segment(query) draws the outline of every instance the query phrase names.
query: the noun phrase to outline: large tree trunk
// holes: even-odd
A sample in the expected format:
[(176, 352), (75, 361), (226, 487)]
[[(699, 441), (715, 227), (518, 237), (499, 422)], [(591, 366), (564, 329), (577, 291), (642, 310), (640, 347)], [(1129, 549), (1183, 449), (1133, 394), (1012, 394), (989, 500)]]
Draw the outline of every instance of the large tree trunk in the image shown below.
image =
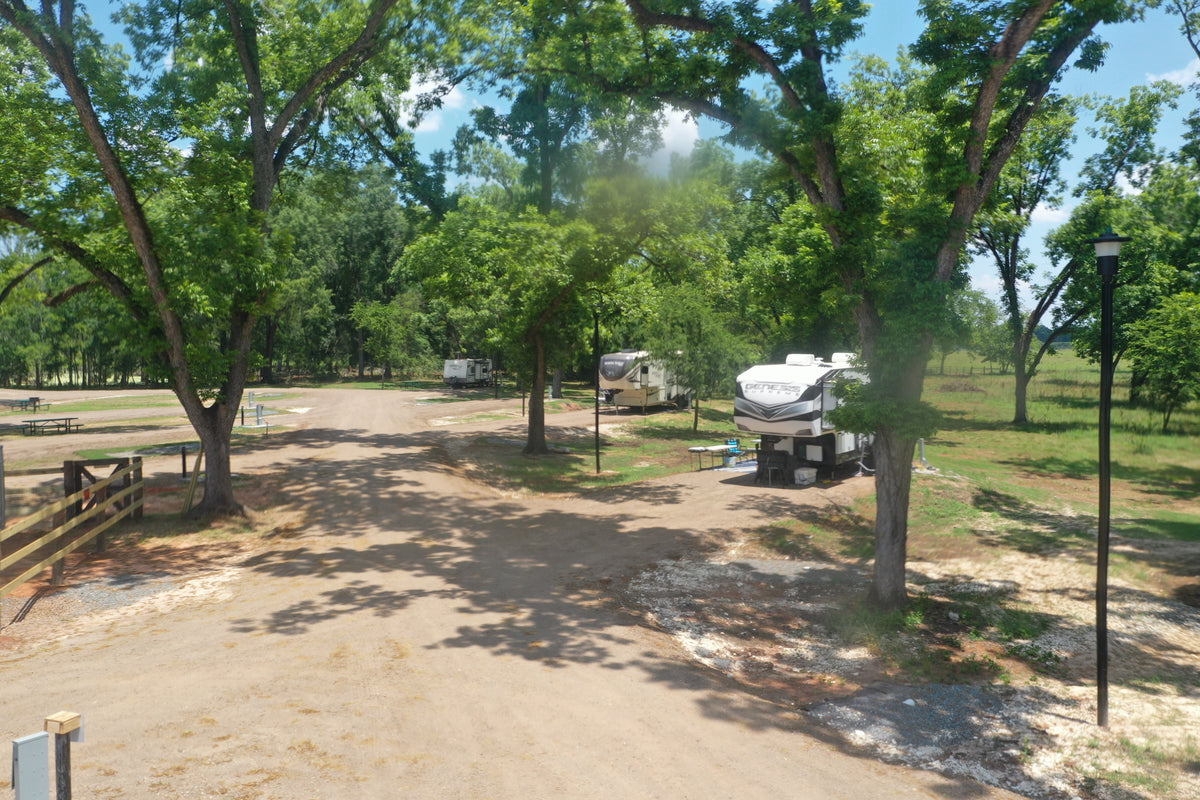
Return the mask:
[(912, 460), (916, 443), (915, 439), (904, 437), (889, 429), (881, 429), (876, 433), (873, 448), (876, 464), (875, 472), (877, 503), (877, 514), (875, 530), (875, 556), (871, 599), (881, 607), (893, 609), (907, 605), (906, 568), (907, 522), (912, 471)]
[[(189, 517), (200, 518), (215, 514), (240, 514), (244, 510), (234, 497), (231, 463), (231, 433), (233, 416), (225, 403), (218, 403), (204, 409), (199, 423), (193, 422), (193, 426), (200, 438), (204, 453), (204, 494), (201, 502), (190, 510)], [(240, 394), (233, 406), (235, 413), (240, 403)]]
[(203, 517), (216, 514), (241, 514), (244, 510), (235, 498), (232, 483), (231, 454), (231, 431), (237, 417), (243, 392), (249, 373), (249, 355), (255, 318), (244, 312), (235, 315), (230, 325), (229, 350), (234, 355), (226, 380), (217, 399), (206, 407), (184, 370), (176, 370), (173, 387), (204, 447), (206, 480), (203, 499), (189, 512), (192, 517)]
[(1013, 424), (1024, 424), (1028, 421), (1027, 412), (1027, 389), (1032, 376), (1028, 366), (1028, 359), (1029, 339), (1023, 336), (1018, 340), (1014, 347), (1014, 359), (1015, 391), (1014, 395), (1015, 405)]
[[(902, 609), (908, 602), (906, 577), (907, 531), (913, 456), (918, 434), (900, 432), (914, 428), (909, 419), (895, 419), (895, 422), (881, 421), (876, 430), (872, 448), (875, 459), (876, 511), (873, 581), (870, 593), (871, 601), (885, 609)], [(879, 345), (889, 333), (884, 330), (881, 318), (870, 299), (866, 296), (855, 313), (862, 341), (863, 355), (869, 366), (872, 389), (882, 398), (897, 403), (891, 414), (916, 413), (919, 409), (931, 340), (928, 333), (912, 339), (901, 363), (896, 361), (896, 349), (881, 354)]]
[(1031, 377), (1023, 362), (1015, 363), (1015, 407), (1013, 424), (1024, 424), (1028, 422), (1027, 407), (1027, 392)]
[(527, 443), (523, 452), (527, 454), (547, 454), (548, 450), (545, 437), (545, 410), (546, 376), (545, 347), (543, 337), (538, 334), (533, 337), (536, 355), (536, 361), (531, 384), (528, 411)]

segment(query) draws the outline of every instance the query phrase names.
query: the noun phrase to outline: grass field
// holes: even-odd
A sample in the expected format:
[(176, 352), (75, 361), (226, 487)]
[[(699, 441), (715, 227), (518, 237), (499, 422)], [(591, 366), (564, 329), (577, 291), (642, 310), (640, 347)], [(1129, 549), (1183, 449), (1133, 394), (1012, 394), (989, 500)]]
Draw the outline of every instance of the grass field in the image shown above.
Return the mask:
[[(1084, 516), (1095, 513), (1098, 464), (1098, 368), (1067, 352), (1049, 358), (1030, 386), (1028, 424), (1013, 426), (1013, 376), (986, 371), (963, 355), (948, 360), (945, 374), (929, 374), (924, 398), (944, 412), (942, 429), (925, 443), (925, 457), (939, 472), (963, 476), (969, 487), (950, 491), (915, 478), (911, 522), (917, 530), (955, 538), (983, 513), (1019, 516), (1040, 507)], [(1194, 541), (1200, 538), (1192, 506), (1200, 495), (1200, 409), (1194, 404), (1175, 413), (1169, 432), (1161, 434), (1158, 412), (1128, 404), (1128, 373), (1118, 370), (1112, 416), (1113, 513), (1124, 535)], [(732, 425), (730, 399), (702, 404), (696, 431), (691, 411), (621, 412), (627, 420), (619, 436), (605, 435), (601, 441), (601, 474), (596, 473), (592, 432), (579, 431), (551, 444), (570, 450), (548, 459), (530, 459), (515, 455), (492, 465), (494, 480), (537, 492), (582, 491), (691, 469), (686, 447), (719, 443), (740, 435)], [(548, 416), (558, 409), (587, 407), (591, 400), (589, 389), (569, 388), (564, 400), (547, 403)], [(869, 525), (873, 509), (863, 508), (863, 523)], [(611, 412), (606, 411), (601, 422), (612, 422)]]
[[(1013, 377), (971, 371), (970, 364), (948, 364), (946, 375), (931, 375), (926, 382), (926, 397), (946, 414), (943, 430), (926, 444), (927, 459), (940, 470), (964, 475), (975, 487), (966, 503), (975, 510), (1018, 515), (1035, 507), (1093, 516), (1097, 505), (1099, 369), (1068, 353), (1053, 357), (1031, 384), (1028, 424), (1013, 426)], [(1154, 410), (1129, 406), (1127, 372), (1117, 371), (1111, 435), (1113, 531), (1129, 537), (1200, 541), (1200, 527), (1195, 524), (1200, 485), (1200, 411), (1193, 405), (1176, 413), (1169, 431), (1161, 434), (1159, 414)], [(920, 503), (914, 511), (927, 514)]]

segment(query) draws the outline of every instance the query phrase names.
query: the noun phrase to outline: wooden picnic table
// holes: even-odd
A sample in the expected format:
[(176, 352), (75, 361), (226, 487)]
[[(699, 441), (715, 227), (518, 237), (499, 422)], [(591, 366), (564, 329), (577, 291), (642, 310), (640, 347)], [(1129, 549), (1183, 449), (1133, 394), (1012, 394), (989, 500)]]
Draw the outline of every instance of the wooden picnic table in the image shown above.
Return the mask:
[(35, 435), (47, 433), (63, 433), (78, 432), (82, 425), (78, 421), (78, 417), (60, 417), (56, 418), (43, 418), (22, 420), (25, 435)]

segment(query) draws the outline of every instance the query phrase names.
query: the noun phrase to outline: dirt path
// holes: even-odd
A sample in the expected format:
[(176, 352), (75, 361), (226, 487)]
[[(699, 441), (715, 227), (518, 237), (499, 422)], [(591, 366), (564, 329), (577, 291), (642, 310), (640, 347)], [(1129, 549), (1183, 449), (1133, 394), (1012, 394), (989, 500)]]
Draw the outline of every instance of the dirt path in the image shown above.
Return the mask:
[[(689, 661), (667, 637), (623, 611), (604, 588), (653, 561), (705, 546), (715, 532), (770, 520), (801, 494), (732, 486), (712, 472), (686, 474), (582, 498), (507, 498), (460, 476), (444, 459), (446, 437), (462, 435), (463, 426), (434, 426), (432, 421), (464, 406), (426, 405), (410, 394), (341, 390), (308, 392), (286, 402), (306, 409), (295, 432), (263, 441), (261, 450), (236, 459), (236, 470), (267, 478), (287, 469), (292, 477), (291, 525), (254, 556), (221, 564), (193, 579), (76, 623), (55, 641), (0, 650), (1, 734), (10, 739), (38, 730), (43, 716), (66, 708), (84, 713), (87, 740), (73, 751), (76, 796), (103, 798), (856, 798), (1013, 797), (979, 785), (859, 758), (791, 711), (743, 693), (720, 674)], [(499, 421), (476, 427), (519, 437), (519, 426)], [(35, 615), (2, 633), (20, 638)], [(9, 438), (5, 456), (34, 444)], [(811, 503), (831, 501), (814, 491), (802, 494)]]

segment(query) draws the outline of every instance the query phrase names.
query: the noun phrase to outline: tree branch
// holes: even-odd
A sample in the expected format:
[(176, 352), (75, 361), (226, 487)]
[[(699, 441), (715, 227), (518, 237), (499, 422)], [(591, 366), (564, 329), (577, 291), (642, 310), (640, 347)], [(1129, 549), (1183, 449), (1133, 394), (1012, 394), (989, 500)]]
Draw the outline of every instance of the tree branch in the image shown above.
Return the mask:
[(8, 206), (0, 206), (0, 220), (5, 220), (21, 227), (37, 235), (44, 243), (74, 260), (90, 273), (124, 305), (138, 322), (145, 322), (147, 318), (144, 309), (137, 304), (131, 288), (118, 276), (103, 266), (95, 256), (77, 243), (55, 235), (38, 227), (31, 217), (22, 210)]
[[(759, 66), (777, 86), (789, 108), (796, 109), (803, 107), (802, 99), (774, 58), (757, 42), (736, 36), (732, 36), (727, 39), (732, 48), (743, 53)], [(685, 15), (653, 12), (638, 0), (626, 0), (626, 4), (640, 28), (663, 27), (687, 32), (709, 34), (722, 34), (722, 30), (709, 20)], [(803, 54), (807, 57), (813, 56), (819, 65), (820, 52), (814, 48)], [(800, 4), (811, 16), (811, 6), (807, 0), (801, 0)]]
[(1051, 81), (1078, 45), (1089, 35), (1100, 19), (1094, 14), (1089, 23), (1080, 25), (1055, 45), (1045, 59), (1041, 79), (1030, 82), (1006, 122), (1004, 132), (989, 145), (988, 134), (1003, 85), (1024, 48), (1057, 0), (1039, 0), (1008, 26), (1003, 35), (988, 51), (995, 61), (977, 93), (964, 151), (964, 163), (971, 178), (960, 185), (955, 193), (951, 217), (951, 229), (939, 249), (936, 260), (938, 280), (948, 281), (957, 265), (957, 256), (967, 234), (968, 223), (982, 206), (1034, 114), (1051, 86)]
[(84, 292), (103, 285), (98, 279), (77, 284), (61, 292), (57, 295), (48, 297), (43, 300), (43, 304), (48, 307), (56, 307), (64, 303), (71, 298)]
[(53, 261), (54, 256), (48, 256), (39, 260), (11, 280), (0, 292), (0, 304), (2, 304), (9, 294), (34, 272), (41, 267)]
[[(339, 86), (355, 74), (356, 70), (373, 54), (373, 50), (380, 44), (378, 36), (387, 15), (399, 0), (376, 0), (364, 26), (358, 37), (348, 47), (311, 75), (308, 80), (289, 100), (281, 111), (270, 131), (270, 140), (273, 147), (283, 138), (285, 130), (317, 91), (327, 84), (333, 83)], [(411, 27), (411, 21), (405, 28)]]

